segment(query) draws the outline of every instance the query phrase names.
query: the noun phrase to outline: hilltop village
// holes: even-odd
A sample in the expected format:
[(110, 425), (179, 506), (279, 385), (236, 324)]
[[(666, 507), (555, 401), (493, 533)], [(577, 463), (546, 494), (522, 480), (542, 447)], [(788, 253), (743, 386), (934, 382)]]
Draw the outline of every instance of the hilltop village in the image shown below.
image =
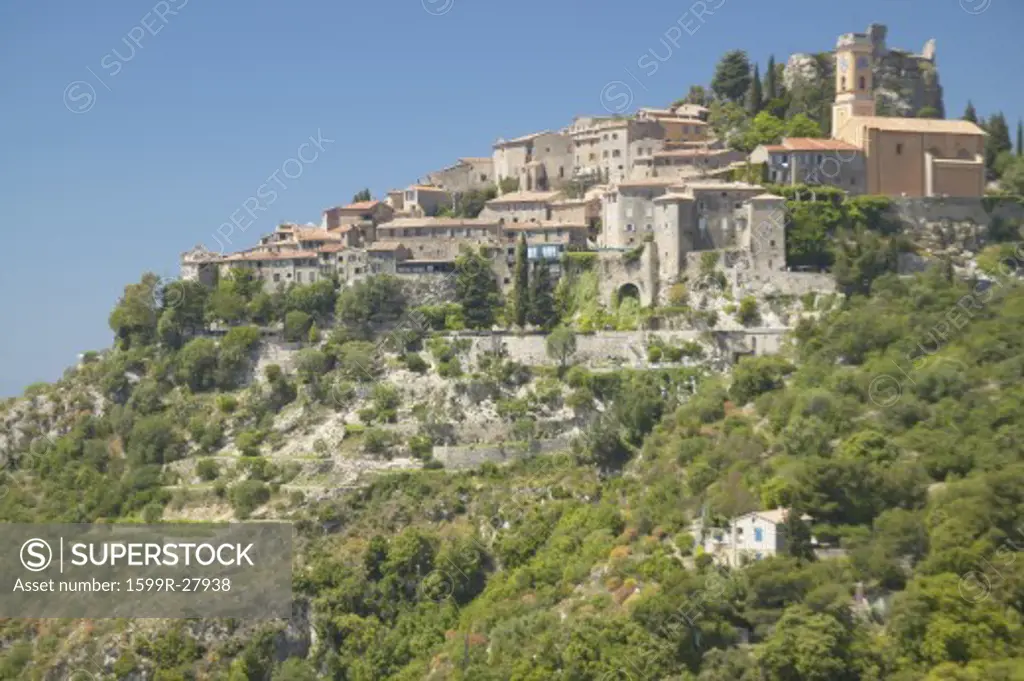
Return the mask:
[(735, 293), (795, 295), (833, 290), (832, 278), (819, 272), (792, 271), (785, 254), (785, 199), (764, 186), (831, 186), (851, 196), (866, 194), (905, 198), (981, 197), (985, 189), (984, 131), (972, 121), (877, 116), (873, 67), (879, 53), (878, 37), (871, 33), (841, 35), (835, 47), (835, 92), (830, 139), (786, 137), (777, 144), (759, 145), (749, 154), (734, 150), (713, 133), (705, 107), (684, 102), (666, 109), (643, 108), (628, 116), (579, 116), (565, 128), (496, 141), (491, 157), (466, 157), (378, 200), (363, 200), (323, 210), (321, 224), (283, 224), (253, 247), (232, 254), (215, 254), (200, 246), (182, 255), (182, 278), (209, 283), (233, 268), (249, 268), (271, 291), (332, 276), (349, 285), (378, 273), (428, 280), (452, 273), (459, 250), (471, 246), (489, 258), (503, 291), (512, 287), (515, 246), (524, 237), (530, 262), (549, 261), (555, 277), (565, 252), (594, 251), (599, 262), (602, 300), (608, 303), (632, 295), (643, 305), (665, 304), (671, 285), (696, 277), (703, 254), (714, 252)]

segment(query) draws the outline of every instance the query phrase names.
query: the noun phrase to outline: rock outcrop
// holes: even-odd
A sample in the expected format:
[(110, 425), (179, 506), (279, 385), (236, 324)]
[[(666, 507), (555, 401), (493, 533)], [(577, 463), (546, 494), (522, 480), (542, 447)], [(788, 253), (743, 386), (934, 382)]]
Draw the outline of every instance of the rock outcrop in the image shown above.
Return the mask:
[[(873, 44), (875, 89), (878, 115), (916, 117), (920, 111), (927, 108), (936, 110), (941, 118), (945, 115), (942, 89), (936, 64), (936, 46), (934, 40), (929, 40), (919, 54), (900, 49), (890, 49), (886, 43), (887, 29), (884, 25), (873, 24), (866, 31)], [(784, 85), (791, 91), (801, 87), (820, 88), (823, 93), (829, 92), (834, 78), (835, 64), (833, 55), (798, 53), (788, 59), (783, 76)]]

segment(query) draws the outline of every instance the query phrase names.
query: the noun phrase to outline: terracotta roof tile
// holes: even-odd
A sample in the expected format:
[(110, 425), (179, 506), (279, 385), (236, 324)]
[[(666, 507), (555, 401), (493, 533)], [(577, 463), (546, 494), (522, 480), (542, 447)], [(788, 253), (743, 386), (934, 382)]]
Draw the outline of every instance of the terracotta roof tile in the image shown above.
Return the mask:
[(245, 252), (232, 255), (224, 259), (225, 262), (237, 262), (277, 261), (303, 259), (316, 259), (317, 253), (313, 251), (289, 251), (281, 252)]
[(375, 200), (365, 201), (356, 202), (343, 206), (335, 207), (327, 210), (330, 211), (370, 211), (377, 207), (382, 202)]
[(857, 146), (841, 140), (831, 139), (807, 138), (786, 138), (782, 140), (782, 147), (791, 151), (857, 151), (861, 150)]
[(848, 119), (847, 124), (858, 125), (876, 129), (891, 131), (980, 135), (986, 135), (985, 131), (976, 124), (969, 121), (954, 120), (892, 117), (868, 116), (856, 116)]

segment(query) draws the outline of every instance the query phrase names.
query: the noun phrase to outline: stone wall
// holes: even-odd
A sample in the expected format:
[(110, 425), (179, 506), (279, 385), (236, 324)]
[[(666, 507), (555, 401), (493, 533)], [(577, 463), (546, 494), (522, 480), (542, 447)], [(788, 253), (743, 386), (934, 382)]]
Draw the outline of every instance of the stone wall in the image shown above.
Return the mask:
[(433, 457), (449, 469), (464, 469), (478, 467), (486, 463), (503, 464), (527, 458), (532, 456), (556, 453), (568, 450), (571, 440), (567, 437), (535, 441), (528, 445), (524, 443), (510, 443), (487, 446), (434, 446)]
[(599, 251), (597, 264), (601, 301), (610, 306), (621, 289), (630, 283), (637, 288), (641, 305), (648, 306), (658, 299), (658, 270), (656, 249), (652, 243), (644, 243), (643, 252), (637, 260), (630, 262), (624, 257), (627, 251)]
[[(592, 367), (647, 366), (647, 348), (655, 337), (669, 345), (679, 346), (684, 343), (697, 341), (706, 345), (709, 338), (716, 349), (730, 356), (734, 353), (774, 354), (780, 350), (789, 328), (752, 328), (742, 330), (705, 332), (693, 329), (680, 329), (653, 331), (604, 331), (591, 334), (577, 334), (577, 351), (571, 360)], [(546, 354), (546, 337), (541, 334), (500, 334), (474, 335), (461, 334), (451, 336), (470, 340), (469, 359), (474, 366), (482, 353), (502, 352), (510, 359), (527, 365), (540, 366), (551, 366), (556, 363)]]
[(932, 256), (949, 256), (958, 264), (968, 256), (981, 250), (989, 240), (988, 230), (994, 218), (1019, 224), (1024, 221), (1024, 206), (1014, 201), (998, 202), (990, 213), (979, 198), (951, 198), (929, 197), (925, 198), (902, 198), (893, 200), (888, 216), (899, 223), (904, 233), (923, 251)]

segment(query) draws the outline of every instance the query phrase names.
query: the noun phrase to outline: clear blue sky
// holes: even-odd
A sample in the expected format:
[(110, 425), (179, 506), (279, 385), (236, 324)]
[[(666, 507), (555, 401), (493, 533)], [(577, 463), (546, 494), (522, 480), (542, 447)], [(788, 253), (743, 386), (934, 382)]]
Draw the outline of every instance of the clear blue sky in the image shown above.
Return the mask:
[[(839, 33), (864, 30), (871, 21), (888, 24), (890, 45), (915, 50), (935, 36), (948, 112), (958, 116), (970, 97), (983, 115), (1001, 108), (1014, 123), (1024, 110), (1020, 75), (1024, 3), (1019, 0), (961, 0), (934, 0), (869, 0), (843, 4), (818, 0), (705, 0), (715, 13), (699, 18), (686, 14), (693, 0), (621, 2), (608, 0), (376, 0), (372, 2), (231, 0), (133, 1), (7, 0), (0, 7), (0, 86), (4, 94), (0, 173), (3, 265), (0, 269), (0, 395), (16, 394), (30, 382), (56, 379), (81, 351), (109, 346), (108, 314), (124, 286), (148, 270), (175, 276), (178, 253), (200, 242), (216, 248), (212, 235), (278, 170), (275, 201), (234, 245), (249, 245), (280, 221), (317, 221), (322, 208), (347, 201), (364, 185), (378, 195), (464, 155), (487, 155), (495, 138), (562, 126), (576, 114), (603, 113), (601, 92), (620, 105), (628, 83), (636, 105), (663, 105), (684, 94), (691, 83), (707, 84), (718, 56), (730, 48), (744, 48), (763, 65), (771, 53), (783, 61), (791, 52), (830, 50)], [(281, 166), (317, 130), (330, 140), (314, 162), (283, 168), (298, 179), (285, 179)], [(637, 64), (652, 47), (664, 59), (666, 33), (679, 44), (655, 74)], [(688, 31), (670, 30), (679, 19)]]

